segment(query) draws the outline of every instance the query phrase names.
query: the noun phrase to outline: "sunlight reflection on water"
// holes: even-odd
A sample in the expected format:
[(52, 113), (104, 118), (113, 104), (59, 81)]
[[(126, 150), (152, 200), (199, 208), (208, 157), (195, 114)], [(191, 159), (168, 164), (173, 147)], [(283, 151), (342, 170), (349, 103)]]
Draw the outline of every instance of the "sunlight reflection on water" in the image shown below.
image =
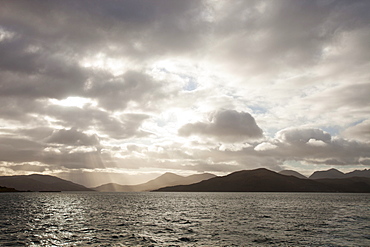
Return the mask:
[(370, 246), (370, 194), (331, 194), (309, 193), (90, 193), (78, 193), (8, 193), (0, 194), (1, 209), (0, 214), (0, 245), (62, 246), (131, 246), (135, 245), (144, 246), (272, 246)]

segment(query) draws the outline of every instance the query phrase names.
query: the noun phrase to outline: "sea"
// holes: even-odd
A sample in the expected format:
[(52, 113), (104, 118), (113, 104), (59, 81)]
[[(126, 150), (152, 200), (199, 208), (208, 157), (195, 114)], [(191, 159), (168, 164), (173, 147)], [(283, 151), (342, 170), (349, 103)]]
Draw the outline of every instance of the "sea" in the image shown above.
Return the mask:
[(0, 193), (0, 246), (370, 246), (370, 194), (320, 193), (198, 193), (175, 192), (111, 193), (87, 192), (70, 192), (50, 193)]

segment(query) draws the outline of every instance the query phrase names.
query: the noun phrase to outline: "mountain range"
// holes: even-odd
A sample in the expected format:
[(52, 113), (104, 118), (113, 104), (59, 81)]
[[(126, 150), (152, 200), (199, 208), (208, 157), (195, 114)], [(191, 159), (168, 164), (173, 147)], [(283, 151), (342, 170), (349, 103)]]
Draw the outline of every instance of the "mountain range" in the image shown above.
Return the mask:
[(259, 169), (238, 171), (222, 177), (217, 177), (197, 183), (189, 185), (181, 185), (162, 188), (156, 191), (187, 192), (359, 192), (370, 193), (370, 178), (362, 177), (355, 177), (339, 179), (304, 179), (293, 176), (288, 176), (277, 173), (264, 168)]
[(122, 185), (114, 183), (110, 183), (99, 186), (91, 189), (101, 192), (136, 192), (149, 191), (156, 190), (163, 187), (179, 185), (187, 185), (196, 183), (205, 180), (215, 177), (215, 175), (207, 173), (201, 174), (197, 174), (189, 176), (184, 177), (173, 173), (168, 172), (154, 179), (142, 184), (136, 185)]
[(14, 189), (18, 191), (92, 191), (92, 190), (83, 186), (60, 178), (53, 176), (47, 175), (34, 174), (30, 175), (6, 176), (0, 176), (0, 186)]
[(112, 192), (129, 192), (152, 191), (181, 191), (236, 192), (248, 191), (253, 192), (365, 192), (370, 193), (370, 170), (357, 170), (347, 173), (341, 172), (335, 169), (331, 169), (324, 171), (316, 171), (308, 178), (295, 171), (289, 170), (285, 170), (278, 173), (262, 168), (261, 169), (237, 171), (225, 176), (219, 177), (208, 173), (192, 175), (186, 177), (171, 173), (166, 173), (154, 179), (142, 184), (134, 185), (106, 184), (90, 189), (83, 186), (54, 176), (35, 174), (31, 175), (9, 176), (0, 176), (0, 192), (35, 191), (89, 191)]
[(341, 178), (360, 177), (366, 177), (370, 178), (370, 169), (360, 170), (356, 170), (351, 172), (345, 173), (342, 172), (336, 169), (333, 168), (328, 170), (322, 171), (316, 171), (308, 178), (312, 179), (335, 178)]

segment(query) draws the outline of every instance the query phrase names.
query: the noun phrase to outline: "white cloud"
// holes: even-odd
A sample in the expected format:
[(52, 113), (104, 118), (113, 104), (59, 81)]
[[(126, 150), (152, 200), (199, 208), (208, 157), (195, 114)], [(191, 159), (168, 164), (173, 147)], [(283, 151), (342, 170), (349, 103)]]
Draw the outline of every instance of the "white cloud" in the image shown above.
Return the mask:
[(267, 142), (263, 142), (259, 144), (253, 149), (256, 151), (260, 151), (271, 150), (277, 148), (277, 146), (273, 144)]

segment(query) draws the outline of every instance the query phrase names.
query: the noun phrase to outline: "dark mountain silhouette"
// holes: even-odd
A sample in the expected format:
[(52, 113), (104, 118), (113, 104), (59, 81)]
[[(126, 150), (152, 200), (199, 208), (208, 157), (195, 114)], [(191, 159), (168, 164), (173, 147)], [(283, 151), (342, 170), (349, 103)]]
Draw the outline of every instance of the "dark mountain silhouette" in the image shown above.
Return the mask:
[(325, 179), (342, 178), (361, 177), (365, 177), (370, 178), (370, 171), (369, 169), (361, 170), (356, 170), (351, 172), (345, 173), (344, 173), (333, 168), (328, 170), (322, 171), (316, 171), (308, 178), (313, 179)]
[(5, 176), (0, 176), (0, 186), (10, 187), (20, 191), (93, 191), (81, 185), (56, 177), (47, 175), (32, 174), (34, 175)]
[(223, 177), (217, 177), (194, 184), (168, 187), (162, 188), (156, 191), (172, 191), (195, 192), (370, 192), (370, 179), (366, 178), (345, 179), (335, 180), (327, 179), (319, 180), (302, 179), (292, 176), (287, 176), (262, 168), (254, 170), (247, 170), (235, 172)]
[(166, 173), (154, 179), (149, 181), (145, 183), (137, 185), (122, 185), (113, 183), (105, 184), (92, 189), (102, 192), (136, 192), (156, 190), (157, 189), (168, 186), (181, 185), (186, 185), (195, 183), (215, 177), (215, 175), (207, 173), (201, 174), (197, 174), (185, 177), (172, 173)]
[(370, 169), (365, 169), (363, 170), (356, 170), (345, 174), (346, 177), (365, 177), (370, 178)]
[(316, 171), (308, 178), (312, 179), (316, 179), (333, 178), (345, 178), (345, 174), (343, 172), (339, 171), (336, 169), (333, 168), (328, 170), (322, 171)]
[(13, 188), (11, 188), (0, 186), (0, 192), (19, 192)]
[(303, 179), (307, 179), (307, 177), (293, 170), (283, 170), (278, 173), (284, 175), (288, 176), (292, 176)]

